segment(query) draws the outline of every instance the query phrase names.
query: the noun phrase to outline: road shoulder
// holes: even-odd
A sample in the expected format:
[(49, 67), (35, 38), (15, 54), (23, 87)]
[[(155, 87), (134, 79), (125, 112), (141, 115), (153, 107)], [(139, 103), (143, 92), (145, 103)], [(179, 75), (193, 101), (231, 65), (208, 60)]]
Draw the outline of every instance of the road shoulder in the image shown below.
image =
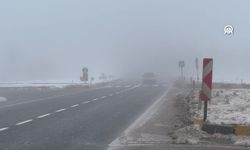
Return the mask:
[(170, 88), (156, 101), (132, 124), (125, 130), (123, 134), (112, 142), (109, 146), (108, 150), (129, 148), (128, 149), (136, 146), (155, 145), (169, 144), (173, 142), (172, 137), (174, 131), (183, 127), (188, 123), (188, 120), (185, 120), (186, 110), (185, 105), (178, 99), (182, 98), (183, 93), (188, 93), (183, 89), (173, 87)]

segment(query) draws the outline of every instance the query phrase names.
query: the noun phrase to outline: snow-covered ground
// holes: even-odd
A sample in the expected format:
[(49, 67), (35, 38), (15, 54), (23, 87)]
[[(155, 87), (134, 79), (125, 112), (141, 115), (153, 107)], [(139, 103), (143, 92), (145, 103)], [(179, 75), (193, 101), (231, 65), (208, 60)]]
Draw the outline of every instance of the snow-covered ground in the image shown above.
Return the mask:
[[(250, 125), (250, 89), (213, 89), (211, 101), (208, 104), (208, 120), (210, 123), (219, 124), (235, 124), (246, 125)], [(190, 102), (192, 115), (194, 119), (202, 119), (203, 115), (203, 110), (198, 110), (198, 91), (199, 90), (195, 91), (195, 98), (193, 98), (191, 104)]]
[(80, 81), (68, 80), (48, 80), (44, 81), (36, 80), (34, 81), (27, 81), (9, 82), (0, 82), (0, 87), (52, 87), (63, 88), (69, 86), (82, 85), (82, 86), (91, 84), (93, 84), (91, 85), (105, 82), (109, 82), (111, 80), (104, 80), (106, 81), (100, 80), (96, 80), (90, 83), (90, 82), (85, 83)]
[[(198, 126), (194, 125), (190, 125), (192, 126), (187, 126), (176, 131), (175, 132), (173, 136), (175, 139), (174, 143), (179, 144), (204, 144), (204, 143), (217, 145), (218, 144), (226, 145), (230, 146), (232, 145), (241, 146), (250, 147), (250, 137), (248, 136), (237, 136), (232, 134), (228, 135), (225, 135), (217, 133), (212, 135), (209, 134), (201, 130)], [(210, 140), (213, 139), (212, 141)]]
[(179, 144), (197, 144), (199, 143), (201, 138), (204, 138), (209, 136), (206, 132), (202, 131), (199, 127), (195, 125), (190, 125), (192, 126), (187, 126), (183, 128), (181, 128), (174, 132), (173, 138), (175, 139), (174, 143)]
[[(213, 89), (212, 94), (212, 98), (208, 105), (208, 122), (215, 124), (231, 124), (250, 125), (250, 89)], [(250, 136), (237, 136), (232, 134), (228, 135), (218, 134), (218, 133), (211, 135), (203, 131), (196, 125), (191, 125), (180, 129), (175, 132), (173, 136), (175, 139), (175, 143), (182, 144), (193, 144), (208, 143), (227, 144), (232, 145), (230, 144), (241, 146), (245, 146), (250, 147)], [(198, 90), (195, 90), (193, 94), (189, 95), (190, 96), (189, 100), (189, 110), (191, 114), (192, 119), (203, 119), (203, 109), (198, 109)]]

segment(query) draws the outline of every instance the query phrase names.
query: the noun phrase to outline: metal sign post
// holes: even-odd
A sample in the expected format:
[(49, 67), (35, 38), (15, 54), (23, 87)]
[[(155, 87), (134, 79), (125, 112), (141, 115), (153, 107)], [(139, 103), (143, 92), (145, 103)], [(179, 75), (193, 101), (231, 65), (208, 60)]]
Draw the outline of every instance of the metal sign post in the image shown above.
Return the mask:
[(212, 76), (213, 60), (210, 58), (204, 58), (203, 61), (203, 65), (202, 82), (202, 89), (200, 93), (200, 97), (203, 102), (204, 100), (204, 116), (203, 120), (206, 121), (207, 117), (207, 101), (211, 100), (212, 81)]
[(198, 62), (199, 64), (198, 58), (195, 59), (195, 64), (197, 77), (197, 84), (199, 80), (199, 67)]
[(184, 65), (185, 67), (185, 62), (183, 61), (179, 61), (179, 66), (181, 70), (181, 78), (184, 79), (183, 71)]

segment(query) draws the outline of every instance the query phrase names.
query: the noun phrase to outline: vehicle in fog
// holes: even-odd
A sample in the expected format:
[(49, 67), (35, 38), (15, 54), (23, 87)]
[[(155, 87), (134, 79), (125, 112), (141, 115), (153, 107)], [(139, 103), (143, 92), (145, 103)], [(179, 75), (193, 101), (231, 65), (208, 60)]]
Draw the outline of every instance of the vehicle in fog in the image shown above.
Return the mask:
[(146, 72), (148, 73), (144, 73), (142, 77), (142, 83), (145, 84), (156, 84), (157, 82), (156, 76), (155, 73), (151, 72)]

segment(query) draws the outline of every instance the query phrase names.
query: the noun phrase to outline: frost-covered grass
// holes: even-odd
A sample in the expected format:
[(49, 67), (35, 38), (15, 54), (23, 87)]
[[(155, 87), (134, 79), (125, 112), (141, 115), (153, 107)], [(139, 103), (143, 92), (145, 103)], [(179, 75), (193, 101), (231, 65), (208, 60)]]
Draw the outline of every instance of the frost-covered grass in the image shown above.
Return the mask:
[[(250, 125), (250, 89), (245, 89), (241, 88), (235, 89), (230, 89), (216, 88), (218, 89), (213, 89), (212, 94), (212, 98), (208, 105), (208, 122), (215, 124), (231, 124)], [(237, 136), (232, 134), (230, 135), (224, 135), (216, 133), (212, 135), (208, 134), (195, 125), (190, 125), (192, 126), (187, 126), (176, 131), (173, 136), (175, 139), (175, 143), (182, 144), (198, 144), (204, 142), (222, 144), (233, 144), (239, 146), (243, 146), (250, 147), (250, 136)], [(189, 95), (189, 110), (191, 114), (192, 119), (203, 119), (203, 109), (198, 110), (198, 90), (194, 90), (194, 94)]]
[[(250, 125), (250, 89), (213, 89), (211, 101), (208, 104), (208, 120), (210, 123), (219, 124), (233, 124)], [(191, 110), (193, 114), (193, 117), (197, 119), (201, 119), (203, 116), (203, 110), (198, 110), (198, 105), (197, 103), (193, 103), (192, 107), (191, 105)], [(198, 102), (198, 89), (193, 100), (194, 102)]]

